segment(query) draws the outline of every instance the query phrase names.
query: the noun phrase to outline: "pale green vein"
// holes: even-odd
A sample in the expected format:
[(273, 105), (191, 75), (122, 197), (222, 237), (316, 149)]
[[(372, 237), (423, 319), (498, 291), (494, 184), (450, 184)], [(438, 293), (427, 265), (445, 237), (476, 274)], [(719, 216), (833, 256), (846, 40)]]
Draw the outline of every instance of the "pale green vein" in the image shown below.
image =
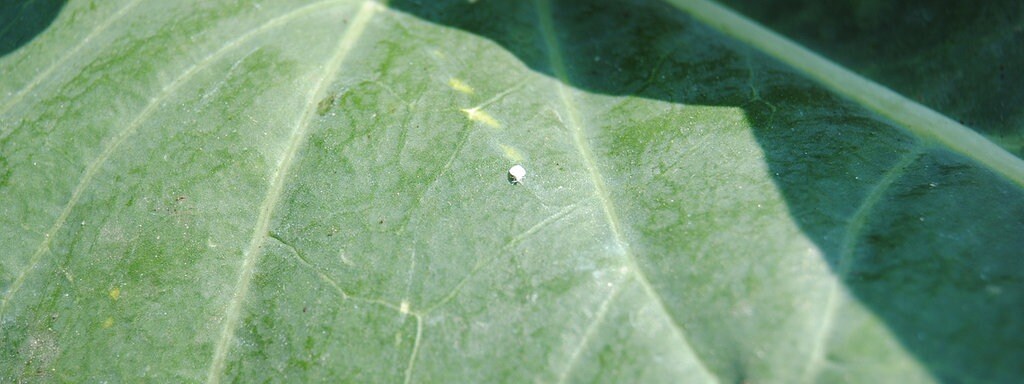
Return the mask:
[(617, 246), (621, 247), (626, 263), (638, 282), (671, 326), (671, 328), (690, 351), (696, 361), (711, 380), (718, 382), (717, 378), (693, 349), (681, 327), (672, 316), (661, 299), (640, 268), (630, 247), (625, 240), (617, 214), (604, 179), (600, 172), (586, 138), (581, 116), (569, 88), (570, 81), (555, 32), (549, 0), (533, 0), (537, 9), (540, 27), (547, 50), (551, 68), (557, 78), (557, 91), (568, 116), (568, 126), (572, 133), (575, 145), (588, 171), (605, 216)]
[[(48, 79), (55, 69), (61, 67), (70, 57), (74, 55), (96, 37), (120, 19), (139, 3), (141, 0), (133, 0), (112, 15), (106, 18), (83, 38), (73, 47), (39, 73), (28, 83), (3, 104), (0, 108), (0, 115), (5, 114), (7, 112), (45, 79)], [(6, 137), (15, 129), (13, 127), (0, 134), (0, 140)]]
[(1024, 188), (1024, 160), (1016, 157), (976, 132), (943, 115), (900, 95), (885, 87), (858, 75), (726, 8), (708, 0), (669, 0), (670, 3), (686, 11), (702, 22), (736, 39), (752, 46), (801, 71), (833, 91), (850, 99), (892, 120), (905, 129), (931, 145), (941, 145), (976, 161)]
[(414, 279), (414, 275), (416, 267), (416, 254), (415, 241), (412, 245), (410, 265), (408, 275), (405, 292), (404, 296), (406, 301), (410, 297), (411, 291), (411, 287)]
[[(413, 208), (417, 210), (422, 208), (422, 203), (429, 193), (433, 190), (452, 168), (463, 148), (468, 142), (472, 133), (472, 124), (470, 119), (463, 124), (462, 129), (459, 133), (460, 137), (446, 161), (434, 175), (431, 181), (424, 187), (419, 189), (420, 191)], [(478, 110), (498, 101), (525, 85), (525, 81), (495, 95), (483, 103), (471, 108), (471, 110)], [(409, 214), (410, 219), (403, 223), (401, 231), (404, 232), (413, 215)], [(413, 265), (415, 265), (415, 254), (413, 254)]]
[(835, 320), (841, 299), (843, 282), (847, 276), (856, 246), (869, 216), (894, 183), (902, 177), (913, 162), (915, 162), (923, 152), (919, 149), (906, 154), (884, 174), (877, 184), (872, 188), (850, 219), (843, 237), (830, 290), (825, 305), (823, 319), (816, 336), (814, 344), (804, 371), (804, 383), (811, 383), (817, 377), (824, 361), (827, 339)]
[(844, 236), (840, 250), (840, 256), (838, 262), (838, 272), (844, 275), (849, 272), (851, 257), (869, 216), (894, 183), (902, 177), (910, 167), (911, 164), (919, 159), (923, 153), (923, 149), (917, 149), (906, 154), (884, 174), (882, 178), (871, 191), (851, 218)]
[(382, 300), (353, 296), (344, 291), (337, 282), (318, 269), (291, 244), (287, 242), (278, 234), (271, 232), (267, 236), (275, 240), (289, 249), (290, 252), (294, 257), (302, 266), (316, 274), (320, 280), (327, 284), (336, 291), (343, 300), (349, 300), (378, 305), (395, 311), (403, 316), (408, 315), (412, 315), (416, 320), (417, 328), (412, 350), (405, 371), (405, 383), (410, 383), (417, 358), (422, 338), (422, 333), (423, 329), (422, 318), (424, 314), (408, 308), (404, 305), (395, 305)]
[(411, 383), (413, 370), (414, 370), (415, 364), (418, 354), (422, 338), (422, 331), (423, 327), (422, 322), (422, 315), (418, 314), (414, 314), (416, 321), (416, 334), (405, 373), (404, 383), (407, 384)]
[(225, 312), (225, 316), (220, 335), (214, 349), (207, 378), (207, 383), (215, 383), (219, 382), (241, 312), (242, 304), (248, 292), (255, 266), (263, 249), (263, 244), (268, 235), (270, 220), (281, 196), (287, 175), (299, 151), (303, 146), (306, 140), (309, 124), (316, 111), (315, 105), (318, 95), (325, 93), (327, 86), (336, 76), (345, 58), (362, 35), (373, 15), (380, 7), (377, 3), (366, 1), (341, 37), (337, 48), (330, 60), (324, 65), (324, 72), (307, 95), (305, 105), (309, 106), (296, 122), (286, 148), (273, 173), (267, 193), (259, 208), (259, 214), (255, 224), (249, 244), (245, 251), (235, 288)]
[(344, 302), (348, 300), (370, 304), (378, 305), (392, 310), (403, 315), (409, 313), (417, 316), (421, 315), (414, 311), (403, 311), (401, 306), (383, 300), (358, 296), (354, 296), (345, 291), (337, 282), (315, 266), (290, 243), (285, 241), (281, 236), (270, 231), (267, 236), (288, 248), (289, 252), (300, 265), (313, 273), (323, 282), (332, 288), (340, 297)]
[(747, 84), (750, 91), (750, 99), (744, 104), (759, 102), (769, 107), (771, 114), (768, 120), (769, 121), (768, 126), (772, 126), (772, 121), (774, 120), (774, 116), (777, 111), (777, 107), (772, 103), (762, 98), (759, 91), (755, 85), (756, 81), (756, 73), (749, 54), (745, 56), (745, 61), (748, 71), (748, 79)]
[(597, 311), (590, 323), (586, 328), (579, 342), (572, 352), (569, 359), (565, 367), (560, 374), (557, 383), (560, 384), (565, 383), (577, 363), (580, 356), (596, 333), (596, 331), (603, 322), (611, 306), (611, 303), (615, 301), (626, 285), (631, 282), (628, 278), (624, 281), (617, 283), (615, 288), (602, 302), (599, 306)]
[(524, 80), (496, 94), (490, 98), (483, 102), (469, 109), (476, 110), (480, 110), (489, 106), (501, 100), (512, 93), (517, 91), (522, 88), (526, 85), (526, 81)]
[(221, 48), (198, 61), (169, 83), (160, 91), (158, 96), (152, 99), (132, 121), (106, 144), (97, 157), (90, 162), (56, 220), (43, 236), (43, 240), (30, 258), (28, 265), (20, 271), (0, 303), (0, 316), (4, 313), (10, 300), (23, 284), (28, 272), (34, 269), (47, 251), (56, 234), (65, 224), (70, 214), (81, 198), (83, 193), (106, 162), (127, 139), (135, 134), (139, 126), (158, 110), (163, 103), (195, 75), (209, 66), (224, 55), (257, 35), (277, 27), (290, 20), (340, 0), (324, 0), (289, 12), (274, 18), (238, 37), (224, 44)]
[(350, 295), (334, 280), (318, 269), (307, 259), (292, 245), (284, 240), (281, 236), (270, 231), (267, 236), (270, 238), (275, 240), (288, 248), (298, 262), (304, 267), (316, 274), (319, 279), (331, 287), (340, 295), (343, 300), (350, 298)]
[[(526, 230), (511, 239), (502, 247), (501, 251), (505, 251), (510, 249), (528, 237), (539, 231), (541, 229), (562, 219), (578, 208), (588, 198), (569, 205), (563, 208), (551, 215), (541, 220)], [(497, 255), (493, 255), (479, 260), (469, 272), (439, 301), (425, 310), (424, 313), (429, 313), (444, 305), (454, 298), (464, 287), (472, 277), (473, 277)]]

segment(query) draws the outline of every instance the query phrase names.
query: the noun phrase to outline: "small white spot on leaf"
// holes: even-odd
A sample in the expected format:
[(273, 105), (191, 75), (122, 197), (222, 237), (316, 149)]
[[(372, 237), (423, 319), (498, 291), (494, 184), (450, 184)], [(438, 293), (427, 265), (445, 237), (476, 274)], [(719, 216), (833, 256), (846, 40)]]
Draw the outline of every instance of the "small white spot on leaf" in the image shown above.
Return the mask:
[(510, 183), (515, 184), (513, 185), (522, 183), (522, 181), (526, 174), (526, 170), (522, 166), (517, 164), (512, 167), (508, 170), (508, 179)]

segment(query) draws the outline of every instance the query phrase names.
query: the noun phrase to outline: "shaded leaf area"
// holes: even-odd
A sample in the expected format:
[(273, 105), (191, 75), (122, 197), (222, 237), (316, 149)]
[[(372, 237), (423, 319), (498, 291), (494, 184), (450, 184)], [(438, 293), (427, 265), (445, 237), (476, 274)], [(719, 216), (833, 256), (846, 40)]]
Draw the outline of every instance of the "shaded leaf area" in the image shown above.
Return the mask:
[(39, 0), (37, 1), (11, 1), (0, 4), (0, 56), (5, 55), (27, 43), (51, 24), (67, 0)]
[(726, 4), (773, 29), (921, 103), (944, 113), (977, 130), (1019, 157), (1024, 157), (1024, 114), (1018, 106), (1024, 104), (1024, 74), (1016, 68), (1024, 67), (1024, 3), (1011, 0), (977, 2), (955, 1), (906, 1), (896, 2), (855, 0), (826, 3), (798, 0), (764, 2), (737, 0), (725, 0)]
[[(513, 382), (863, 382), (872, 380), (1010, 382), (1021, 377), (1024, 289), (1021, 278), (1024, 190), (941, 148), (926, 147), (880, 118), (821, 89), (790, 70), (654, 1), (537, 2), (394, 1), (386, 8), (356, 1), (330, 0), (300, 5), (281, 0), (252, 5), (208, 2), (197, 8), (159, 2), (114, 2), (94, 12), (69, 3), (79, 22), (57, 23), (36, 42), (0, 61), (0, 88), (9, 98), (0, 110), (0, 158), (7, 174), (0, 186), (0, 363), (0, 381), (191, 381)], [(505, 172), (515, 163), (528, 170), (522, 184), (510, 185)], [(74, 29), (94, 34), (90, 42), (56, 39)], [(55, 62), (54, 77), (34, 78)]]

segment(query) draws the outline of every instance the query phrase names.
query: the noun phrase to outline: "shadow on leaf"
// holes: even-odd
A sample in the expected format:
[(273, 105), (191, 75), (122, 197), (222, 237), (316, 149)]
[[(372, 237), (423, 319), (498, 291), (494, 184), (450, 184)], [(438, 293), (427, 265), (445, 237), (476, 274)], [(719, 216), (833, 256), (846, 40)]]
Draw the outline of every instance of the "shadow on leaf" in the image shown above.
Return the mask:
[(7, 1), (0, 5), (0, 56), (4, 56), (26, 44), (47, 28), (57, 16), (67, 0), (30, 0), (28, 1)]
[[(906, 351), (939, 382), (1008, 382), (1024, 376), (1024, 258), (1020, 258), (1024, 243), (1024, 191), (959, 156), (924, 145), (880, 117), (834, 95), (773, 60), (706, 27), (666, 4), (644, 0), (621, 1), (555, 2), (550, 11), (566, 77), (553, 70), (536, 1), (393, 1), (388, 6), (421, 19), (471, 33), (498, 43), (532, 69), (590, 94), (641, 97), (679, 106), (682, 111), (641, 121), (585, 121), (595, 152), (609, 160), (601, 162), (639, 264), (700, 358), (722, 382), (760, 381), (767, 378), (868, 381), (906, 372), (906, 363), (885, 367), (893, 352)], [(718, 134), (713, 127), (687, 125), (685, 116), (703, 106), (741, 109), (764, 163), (727, 168), (715, 160), (741, 150), (736, 132)], [(786, 236), (777, 216), (759, 216), (746, 201), (778, 193), (786, 203), (782, 213), (810, 242), (811, 250)], [(767, 174), (771, 182), (740, 193), (736, 183), (752, 173)], [(810, 258), (823, 257), (832, 274), (800, 268)], [(664, 144), (711, 132), (690, 149)], [(666, 225), (654, 217), (665, 212), (676, 219)], [(764, 360), (784, 361), (785, 366), (766, 366)]]

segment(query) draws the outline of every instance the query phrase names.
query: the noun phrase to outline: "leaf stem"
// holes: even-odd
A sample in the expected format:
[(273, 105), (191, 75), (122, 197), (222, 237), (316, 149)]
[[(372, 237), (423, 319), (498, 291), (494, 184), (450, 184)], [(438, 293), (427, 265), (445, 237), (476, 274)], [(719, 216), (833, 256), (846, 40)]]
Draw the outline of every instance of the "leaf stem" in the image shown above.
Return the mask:
[(696, 19), (791, 66), (831, 90), (891, 120), (922, 140), (925, 146), (944, 148), (963, 155), (1003, 176), (1019, 186), (1024, 187), (1024, 161), (995, 144), (980, 134), (937, 112), (841, 66), (725, 7), (708, 0), (666, 0), (672, 5), (691, 14)]

